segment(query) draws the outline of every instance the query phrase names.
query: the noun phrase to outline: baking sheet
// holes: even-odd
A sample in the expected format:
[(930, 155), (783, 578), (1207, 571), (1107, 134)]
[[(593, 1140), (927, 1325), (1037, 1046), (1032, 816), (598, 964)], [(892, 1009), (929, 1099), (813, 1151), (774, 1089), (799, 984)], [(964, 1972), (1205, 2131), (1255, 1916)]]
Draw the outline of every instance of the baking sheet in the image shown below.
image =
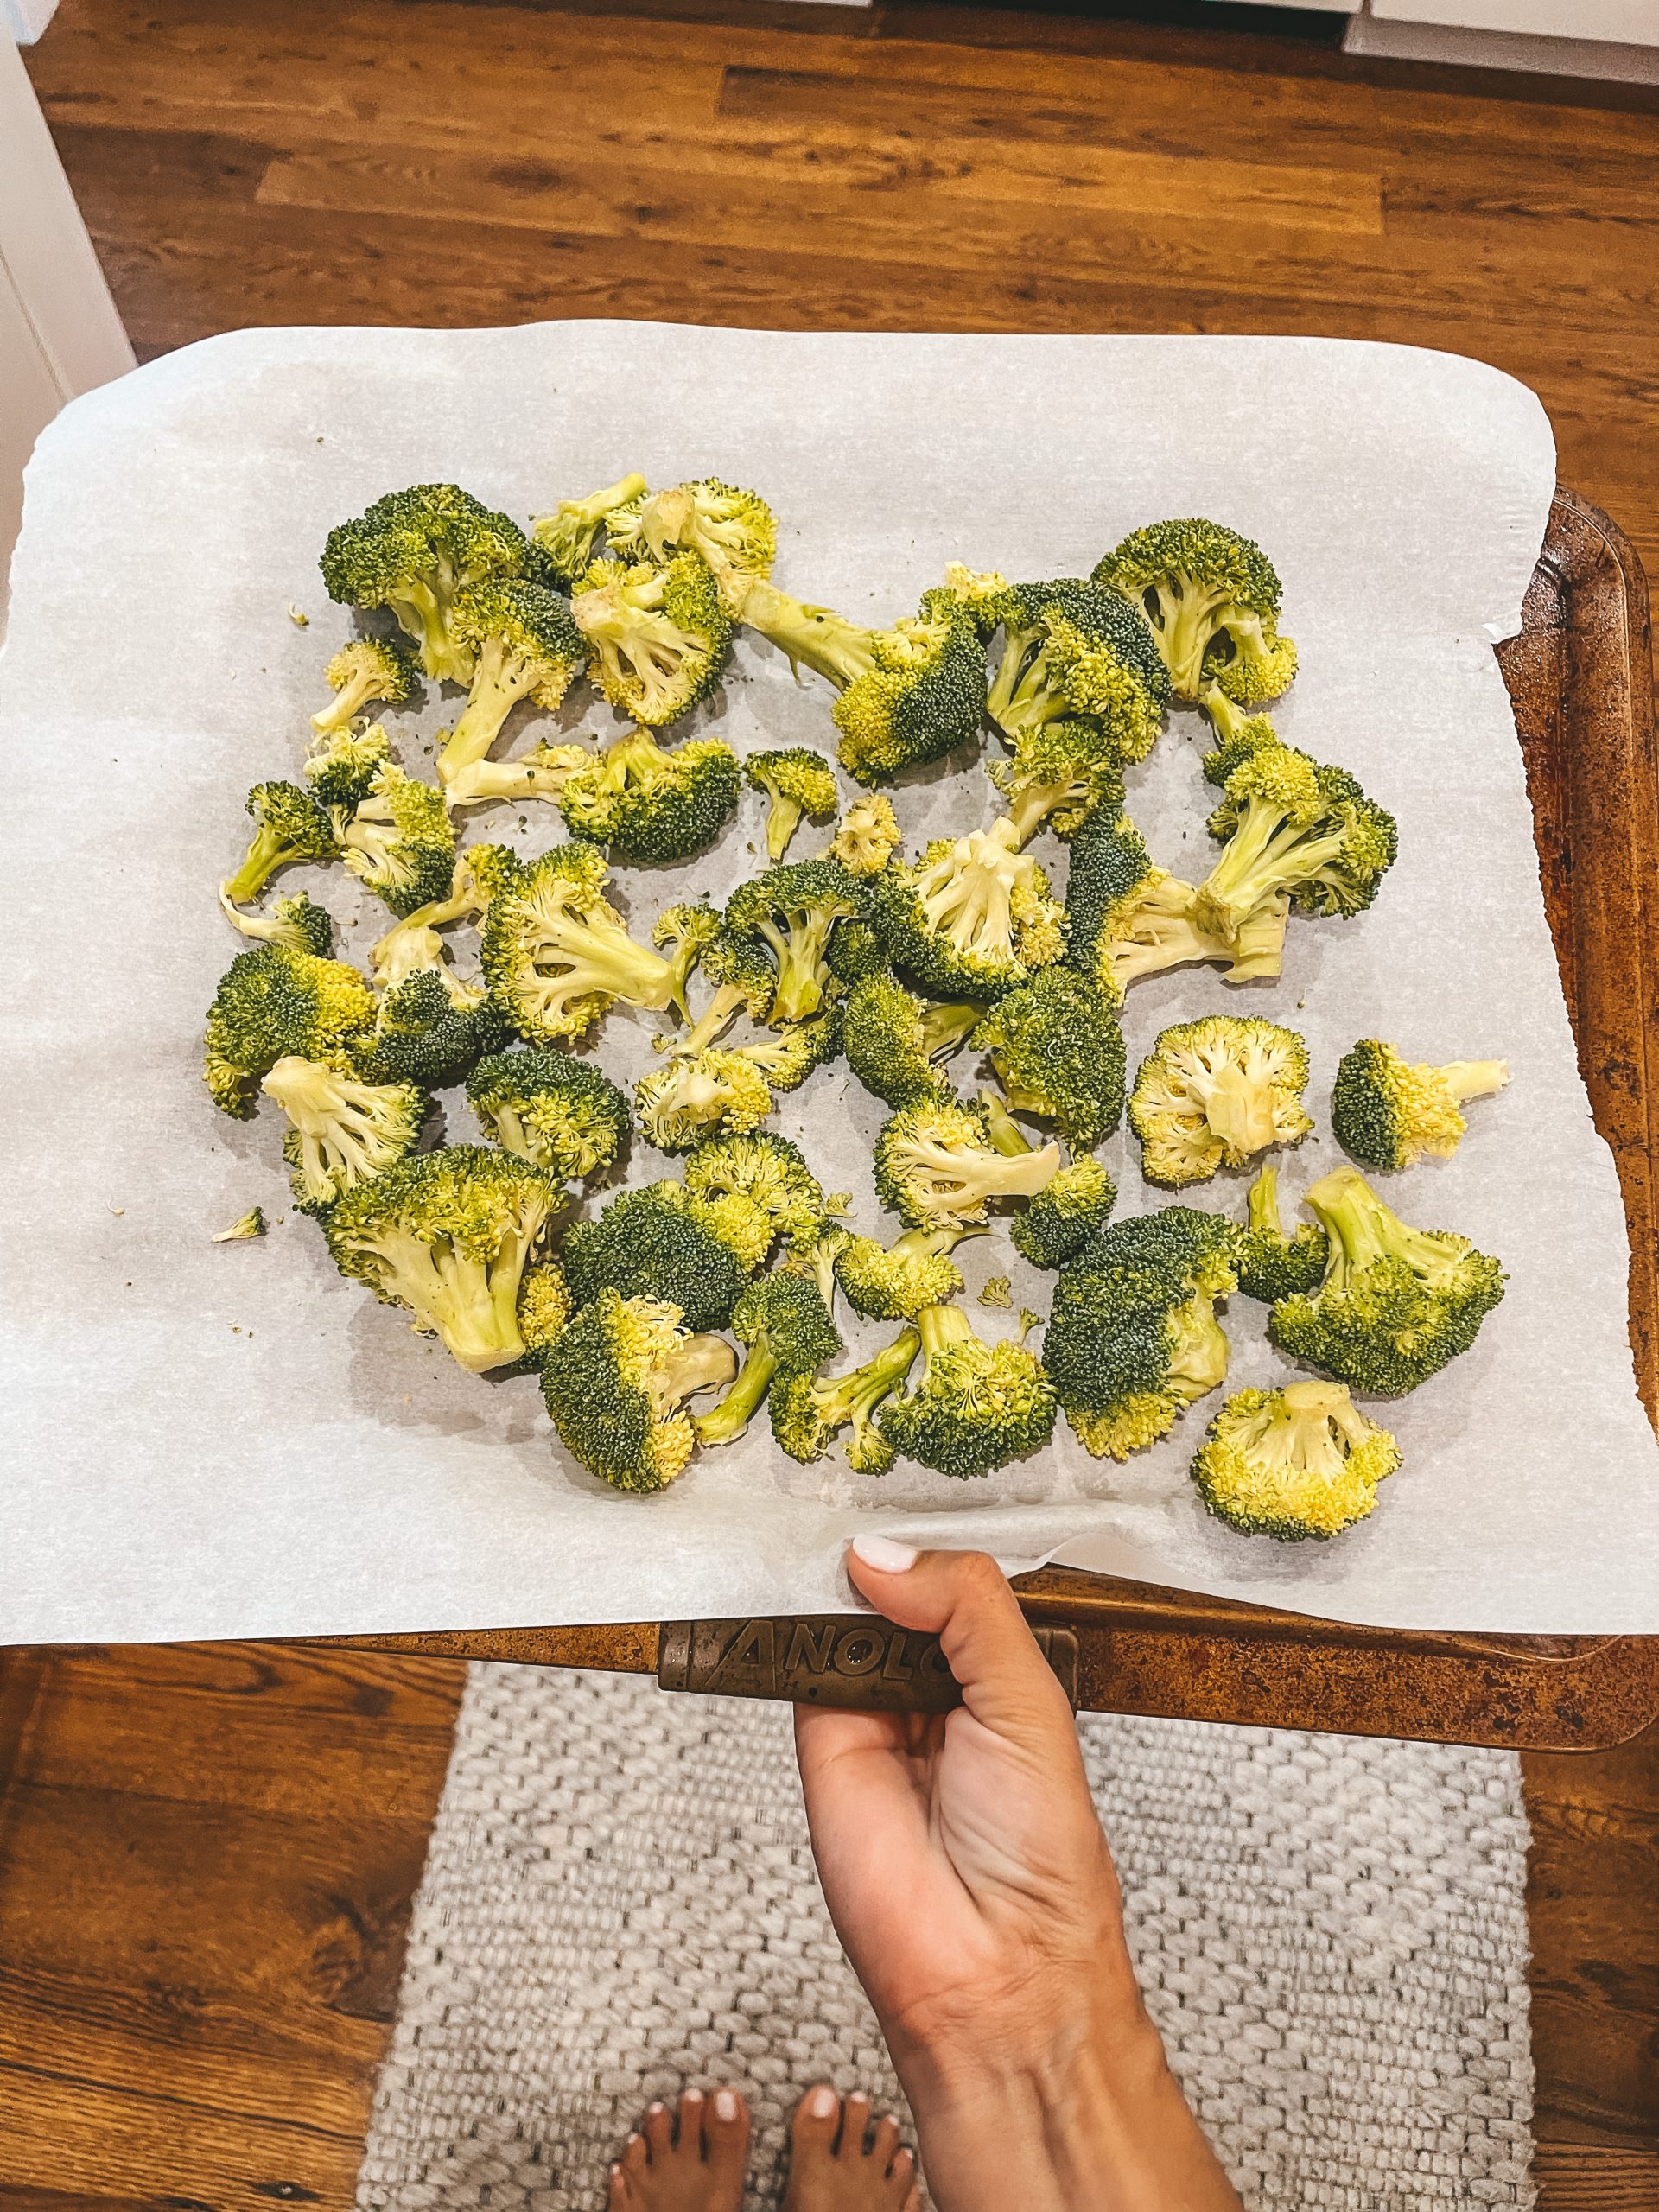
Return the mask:
[[(10, 1169), (0, 1192), (7, 1465), (0, 1507), (0, 1636), (33, 1641), (370, 1632), (847, 1606), (841, 1548), (860, 1529), (993, 1550), (1013, 1569), (1052, 1557), (1359, 1623), (1544, 1633), (1659, 1630), (1659, 1465), (1634, 1389), (1625, 1330), (1625, 1230), (1611, 1157), (1591, 1128), (1539, 893), (1522, 765), (1491, 642), (1515, 632), (1554, 483), (1552, 437), (1534, 396), (1482, 364), (1413, 349), (1304, 340), (803, 335), (582, 322), (491, 332), (276, 331), (224, 337), (162, 360), (73, 405), (47, 434), (29, 471), (0, 712), (20, 804), (0, 823), (10, 918)], [(1389, 1184), (1406, 1216), (1465, 1231), (1510, 1267), (1510, 1294), (1466, 1357), (1386, 1414), (1406, 1455), (1371, 1522), (1325, 1546), (1237, 1538), (1200, 1510), (1185, 1468), (1217, 1396), (1127, 1468), (1090, 1461), (1062, 1426), (1052, 1450), (976, 1484), (904, 1467), (880, 1482), (777, 1455), (763, 1424), (651, 1500), (613, 1494), (561, 1455), (530, 1378), (474, 1379), (331, 1267), (316, 1231), (288, 1209), (274, 1109), (245, 1126), (215, 1115), (198, 1079), (201, 1012), (236, 945), (212, 893), (242, 843), (246, 785), (296, 771), (325, 661), (346, 627), (314, 568), (327, 527), (400, 482), (452, 477), (521, 517), (633, 466), (658, 484), (705, 472), (756, 485), (780, 515), (779, 582), (872, 619), (906, 612), (952, 556), (1018, 576), (1083, 571), (1130, 525), (1170, 513), (1210, 512), (1260, 537), (1278, 562), (1303, 671), (1277, 715), (1287, 738), (1349, 767), (1399, 817), (1402, 855), (1373, 912), (1351, 925), (1293, 919), (1281, 982), (1232, 993), (1205, 969), (1138, 986), (1126, 1012), (1132, 1067), (1164, 1022), (1223, 1007), (1276, 1014), (1308, 1035), (1319, 1122), (1338, 1055), (1357, 1034), (1384, 1034), (1425, 1059), (1506, 1055), (1513, 1086), (1473, 1108), (1461, 1153)], [(702, 721), (748, 747), (833, 741), (830, 690), (749, 643)], [(874, 1230), (868, 1148), (883, 1110), (839, 1068), (817, 1074), (778, 1117)], [(1129, 793), (1155, 856), (1189, 875), (1206, 866), (1201, 723), (1180, 714)], [(622, 904), (642, 929), (659, 906), (753, 868), (753, 798), (716, 854), (676, 868), (618, 871)], [(894, 795), (912, 840), (975, 825), (995, 810), (982, 776), (925, 774)], [(1259, 1306), (1235, 1300), (1233, 1385), (1280, 1374)], [(1017, 1304), (1047, 1301), (1002, 1235), (963, 1248), (969, 1286), (1007, 1272)], [(313, 881), (362, 949), (387, 919), (336, 870)], [(648, 1064), (652, 1018), (613, 1014), (600, 1057), (620, 1077)], [(454, 709), (453, 695), (387, 720), (410, 767)], [(1340, 1155), (1323, 1135), (1282, 1161), (1289, 1203)], [(1156, 1205), (1122, 1135), (1106, 1151), (1128, 1213)], [(284, 1220), (257, 1243), (208, 1241), (255, 1201)], [(515, 809), (473, 812), (474, 836), (513, 830)], [(613, 719), (593, 701), (554, 720), (603, 731)], [(552, 809), (529, 808), (528, 845), (560, 834)], [(1242, 1208), (1243, 1175), (1193, 1195)], [(672, 1170), (636, 1143), (631, 1180)], [(883, 1335), (843, 1315), (851, 1354)]]

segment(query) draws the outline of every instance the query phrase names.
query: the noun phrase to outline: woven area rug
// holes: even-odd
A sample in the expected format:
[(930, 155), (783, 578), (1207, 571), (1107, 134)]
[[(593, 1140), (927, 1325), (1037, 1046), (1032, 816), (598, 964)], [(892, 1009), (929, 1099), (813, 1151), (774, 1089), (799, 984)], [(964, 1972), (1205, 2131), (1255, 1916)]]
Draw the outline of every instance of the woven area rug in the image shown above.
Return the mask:
[[(879, 2031), (830, 1928), (812, 1866), (785, 1707), (663, 1694), (651, 1679), (489, 1665), (474, 1668), (414, 1920), (392, 2047), (380, 2082), (358, 2197), (365, 2212), (466, 2206), (512, 2212), (595, 2212), (616, 2147), (649, 2098), (731, 2082), (749, 2094), (757, 2123), (749, 2207), (774, 2203), (786, 2120), (802, 2088), (824, 2077), (905, 2113)], [(1428, 2206), (1529, 2207), (1531, 2093), (1523, 1881), (1528, 1834), (1512, 1754), (1090, 1716), (1082, 1725), (1090, 1773), (1124, 1884), (1131, 1945), (1147, 1999), (1194, 2103), (1252, 2212), (1414, 2212)]]

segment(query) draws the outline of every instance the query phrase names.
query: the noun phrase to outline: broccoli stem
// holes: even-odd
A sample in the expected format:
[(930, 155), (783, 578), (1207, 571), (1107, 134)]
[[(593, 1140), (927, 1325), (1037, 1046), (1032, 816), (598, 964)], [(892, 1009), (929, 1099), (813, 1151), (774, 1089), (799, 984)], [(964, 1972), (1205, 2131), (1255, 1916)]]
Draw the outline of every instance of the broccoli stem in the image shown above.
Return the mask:
[(279, 831), (261, 827), (251, 842), (241, 866), (222, 886), (222, 896), (234, 905), (245, 904), (256, 897), (274, 873), (288, 861), (296, 856), (293, 847), (285, 841)]
[(472, 666), (449, 635), (448, 600), (431, 586), (417, 579), (409, 579), (387, 603), (396, 620), (418, 647), (423, 668), (433, 678), (468, 684), (473, 674)]
[(1283, 1232), (1277, 1198), (1277, 1167), (1269, 1164), (1262, 1167), (1249, 1189), (1247, 1203), (1247, 1218), (1249, 1230), (1267, 1232), (1276, 1237), (1282, 1237)]
[(861, 1366), (827, 1385), (819, 1385), (815, 1391), (816, 1401), (828, 1428), (834, 1430), (852, 1422), (861, 1425), (875, 1405), (898, 1388), (908, 1373), (923, 1341), (916, 1328), (906, 1327), (882, 1351)]
[(925, 1361), (929, 1366), (938, 1354), (950, 1345), (974, 1340), (977, 1335), (961, 1306), (952, 1303), (925, 1307), (918, 1314), (916, 1320)]
[(736, 1368), (736, 1357), (731, 1346), (720, 1335), (707, 1333), (685, 1337), (652, 1373), (649, 1387), (654, 1414), (659, 1421), (671, 1416), (686, 1399), (703, 1390), (732, 1382)]
[(337, 693), (328, 706), (311, 716), (312, 728), (321, 734), (331, 734), (346, 727), (359, 709), (378, 696), (378, 687), (383, 679), (378, 671), (359, 669)]
[(797, 670), (804, 664), (842, 690), (874, 670), (874, 634), (826, 607), (804, 603), (760, 578), (748, 582), (738, 619), (782, 650)]
[(773, 862), (781, 861), (803, 817), (804, 810), (800, 800), (769, 788), (769, 807), (766, 824), (766, 841), (768, 857)]
[(1237, 828), (1199, 891), (1197, 903), (1198, 920), (1214, 926), (1229, 942), (1236, 942), (1244, 925), (1274, 895), (1311, 878), (1325, 862), (1341, 853), (1345, 838), (1339, 826), (1320, 837), (1310, 829), (1287, 823), (1281, 807), (1253, 798), (1245, 803)]
[(1438, 1074), (1449, 1090), (1455, 1103), (1460, 1104), (1471, 1098), (1494, 1094), (1508, 1085), (1510, 1073), (1508, 1063), (1501, 1060), (1447, 1063), (1438, 1069)]
[(532, 690), (537, 679), (537, 664), (523, 655), (512, 653), (503, 639), (487, 638), (479, 653), (467, 703), (439, 753), (436, 764), (439, 783), (446, 784), (487, 755), (512, 708)]
[(706, 1446), (720, 1446), (742, 1436), (766, 1395), (779, 1363), (774, 1351), (764, 1341), (748, 1349), (734, 1383), (715, 1407), (693, 1421), (699, 1441)]
[(979, 1102), (986, 1117), (989, 1141), (995, 1151), (1007, 1156), (1014, 1157), (1031, 1153), (1033, 1148), (1001, 1101), (990, 1090), (980, 1092)]
[(1042, 633), (1034, 628), (1009, 635), (988, 696), (988, 709), (992, 720), (1010, 735), (1037, 728), (1065, 711), (1065, 704), (1049, 687)]
[(746, 992), (737, 985), (719, 985), (706, 1008), (689, 1033), (675, 1047), (677, 1053), (689, 1057), (699, 1053), (715, 1043), (746, 1002)]
[(1224, 1381), (1229, 1365), (1229, 1344), (1215, 1316), (1213, 1299), (1208, 1293), (1197, 1292), (1173, 1319), (1178, 1338), (1172, 1352), (1168, 1372), (1169, 1381), (1191, 1404)]
[(929, 1004), (923, 1015), (921, 1026), (923, 1052), (929, 1062), (947, 1057), (976, 1026), (982, 1014), (982, 1008), (969, 1002), (946, 1002)]
[(1200, 686), (1204, 656), (1215, 632), (1214, 615), (1229, 602), (1226, 588), (1203, 586), (1189, 575), (1175, 575), (1155, 588), (1159, 626), (1173, 690), (1184, 696), (1195, 697)]
[(1380, 1260), (1402, 1262), (1432, 1289), (1456, 1271), (1459, 1255), (1447, 1250), (1436, 1237), (1402, 1222), (1356, 1168), (1342, 1167), (1333, 1171), (1310, 1187), (1304, 1198), (1330, 1239), (1330, 1256), (1324, 1287), (1343, 1289), (1351, 1275)]
[(761, 932), (778, 958), (779, 977), (769, 1020), (773, 1026), (802, 1021), (819, 1012), (823, 1002), (823, 955), (836, 917), (822, 913), (791, 917), (785, 934), (771, 923), (761, 924)]

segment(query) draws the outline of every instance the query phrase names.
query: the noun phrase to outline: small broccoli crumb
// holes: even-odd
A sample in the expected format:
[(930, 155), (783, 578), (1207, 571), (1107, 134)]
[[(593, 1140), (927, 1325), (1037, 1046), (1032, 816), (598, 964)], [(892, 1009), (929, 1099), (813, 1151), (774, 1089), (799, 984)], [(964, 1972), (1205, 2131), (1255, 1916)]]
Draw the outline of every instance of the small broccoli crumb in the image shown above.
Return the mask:
[(216, 1243), (248, 1240), (260, 1237), (267, 1234), (267, 1223), (263, 1209), (256, 1205), (227, 1228), (216, 1233), (210, 1240)]
[(1011, 1310), (1013, 1305), (1010, 1281), (1005, 1274), (988, 1279), (977, 1294), (977, 1302), (983, 1306)]

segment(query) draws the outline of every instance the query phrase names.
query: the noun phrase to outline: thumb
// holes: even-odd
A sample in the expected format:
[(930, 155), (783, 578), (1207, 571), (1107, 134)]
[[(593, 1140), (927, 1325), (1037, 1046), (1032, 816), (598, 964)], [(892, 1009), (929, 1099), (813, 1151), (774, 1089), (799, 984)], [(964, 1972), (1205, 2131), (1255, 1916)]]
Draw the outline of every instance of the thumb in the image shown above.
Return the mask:
[(865, 1535), (852, 1541), (847, 1560), (849, 1578), (880, 1612), (899, 1626), (936, 1634), (970, 1713), (994, 1731), (1027, 1741), (1061, 1734), (1075, 1753), (1075, 1721), (1065, 1694), (1039, 1648), (1005, 1575), (991, 1557), (979, 1552), (919, 1551), (886, 1537)]

